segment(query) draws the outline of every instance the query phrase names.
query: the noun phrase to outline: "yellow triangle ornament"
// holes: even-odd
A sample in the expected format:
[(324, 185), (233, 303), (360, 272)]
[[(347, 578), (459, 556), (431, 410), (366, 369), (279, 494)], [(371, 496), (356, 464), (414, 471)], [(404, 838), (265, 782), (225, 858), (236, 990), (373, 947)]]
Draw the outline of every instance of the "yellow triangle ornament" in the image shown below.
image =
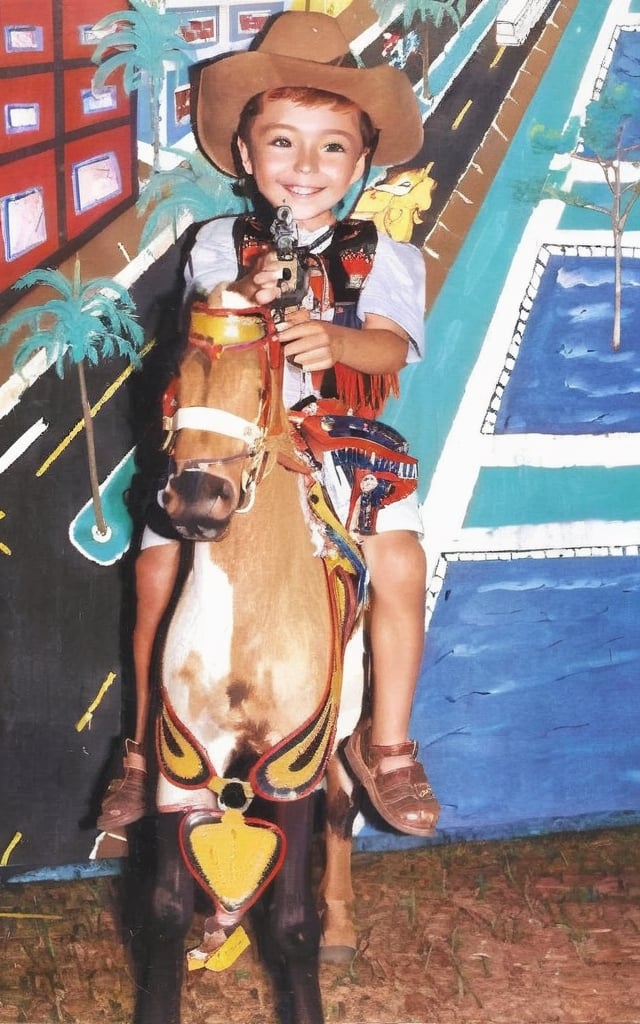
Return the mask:
[(241, 810), (230, 808), (219, 814), (198, 810), (186, 814), (181, 823), (180, 832), (181, 849), (188, 868), (196, 880), (217, 906), (228, 913), (242, 914), (254, 903), (277, 873), (283, 862), (286, 849), (286, 840), (282, 831), (274, 824), (260, 819), (245, 819)]

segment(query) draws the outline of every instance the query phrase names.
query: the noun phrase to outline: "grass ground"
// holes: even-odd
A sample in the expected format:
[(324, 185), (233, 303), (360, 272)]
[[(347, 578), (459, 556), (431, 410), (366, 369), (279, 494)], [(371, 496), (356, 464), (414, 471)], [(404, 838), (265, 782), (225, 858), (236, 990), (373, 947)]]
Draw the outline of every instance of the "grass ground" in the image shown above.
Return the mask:
[[(320, 968), (327, 1024), (621, 1024), (640, 1022), (640, 869), (637, 859), (640, 827), (598, 832), (547, 836), (533, 839), (446, 845), (404, 852), (356, 855), (354, 869), (359, 935), (359, 949), (352, 964)], [(131, 1024), (134, 1001), (132, 974), (120, 930), (119, 880), (103, 878), (66, 883), (13, 885), (0, 890), (0, 933), (2, 940), (0, 987), (0, 1024)], [(186, 975), (182, 1024), (275, 1024), (270, 987), (251, 948), (223, 974), (200, 971)], [(194, 919), (193, 944), (201, 937), (202, 918)]]

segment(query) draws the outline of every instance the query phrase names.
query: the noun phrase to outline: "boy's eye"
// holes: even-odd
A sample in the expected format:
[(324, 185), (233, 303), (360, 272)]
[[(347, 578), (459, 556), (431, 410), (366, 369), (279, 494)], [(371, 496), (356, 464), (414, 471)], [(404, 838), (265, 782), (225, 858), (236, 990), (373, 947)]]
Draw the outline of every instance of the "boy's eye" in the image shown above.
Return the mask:
[(283, 136), (278, 136), (272, 139), (271, 144), (276, 147), (288, 147), (292, 144), (289, 139)]
[(344, 152), (345, 148), (342, 143), (335, 141), (337, 142), (329, 142), (325, 147), (328, 152)]

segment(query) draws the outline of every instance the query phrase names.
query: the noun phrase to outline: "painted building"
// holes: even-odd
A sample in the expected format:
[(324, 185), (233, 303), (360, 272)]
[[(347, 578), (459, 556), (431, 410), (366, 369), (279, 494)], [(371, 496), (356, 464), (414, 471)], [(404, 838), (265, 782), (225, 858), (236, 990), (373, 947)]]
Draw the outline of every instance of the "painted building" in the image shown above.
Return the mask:
[[(212, 58), (221, 53), (246, 48), (269, 17), (289, 7), (287, 0), (267, 0), (263, 3), (228, 0), (224, 2), (195, 4), (181, 0), (167, 3), (166, 11), (179, 18), (181, 34), (192, 47), (192, 63)], [(179, 66), (167, 61), (161, 96), (160, 131), (160, 146), (165, 151), (160, 159), (163, 167), (173, 165), (180, 160), (180, 154), (174, 155), (167, 151), (173, 147), (192, 150), (195, 146), (191, 132), (189, 70), (187, 65)], [(142, 160), (151, 163), (150, 153), (152, 138), (150, 93), (148, 80), (143, 79), (138, 95), (138, 129), (139, 151)]]
[(116, 75), (101, 89), (94, 88), (95, 66), (90, 62), (97, 40), (92, 26), (107, 13), (118, 9), (118, 0), (35, 0), (27, 6), (17, 0), (9, 0), (0, 6), (0, 231), (0, 309), (10, 304), (10, 286), (30, 269), (47, 263), (54, 264), (97, 232), (135, 200), (138, 186), (135, 165), (135, 126), (130, 101)]

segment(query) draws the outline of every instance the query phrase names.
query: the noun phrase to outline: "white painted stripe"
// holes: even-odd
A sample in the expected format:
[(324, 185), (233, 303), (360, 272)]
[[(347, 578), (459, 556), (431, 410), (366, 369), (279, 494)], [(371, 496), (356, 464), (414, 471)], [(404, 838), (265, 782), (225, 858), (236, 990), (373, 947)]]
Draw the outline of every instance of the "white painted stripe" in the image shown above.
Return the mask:
[(636, 554), (640, 543), (640, 521), (598, 520), (577, 520), (564, 522), (512, 525), (486, 528), (480, 527), (465, 528), (453, 540), (444, 553), (463, 552), (509, 552), (542, 551), (547, 558), (554, 552), (570, 549), (580, 550), (582, 554), (601, 549), (611, 553), (613, 549), (633, 549)]
[(0, 418), (6, 416), (17, 404), (26, 390), (45, 372), (51, 363), (47, 360), (46, 353), (41, 349), (32, 356), (26, 365), (21, 368), (20, 372), (13, 373), (4, 383), (0, 384)]
[(10, 466), (27, 450), (34, 441), (48, 429), (48, 423), (42, 418), (36, 422), (0, 456), (0, 473), (4, 472)]
[(636, 433), (622, 433), (573, 435), (535, 434), (524, 434), (485, 435), (483, 440), (478, 446), (482, 466), (503, 467), (529, 466), (547, 468), (559, 468), (583, 466), (590, 467), (600, 466), (609, 468), (613, 467), (636, 466), (640, 463), (640, 442)]

